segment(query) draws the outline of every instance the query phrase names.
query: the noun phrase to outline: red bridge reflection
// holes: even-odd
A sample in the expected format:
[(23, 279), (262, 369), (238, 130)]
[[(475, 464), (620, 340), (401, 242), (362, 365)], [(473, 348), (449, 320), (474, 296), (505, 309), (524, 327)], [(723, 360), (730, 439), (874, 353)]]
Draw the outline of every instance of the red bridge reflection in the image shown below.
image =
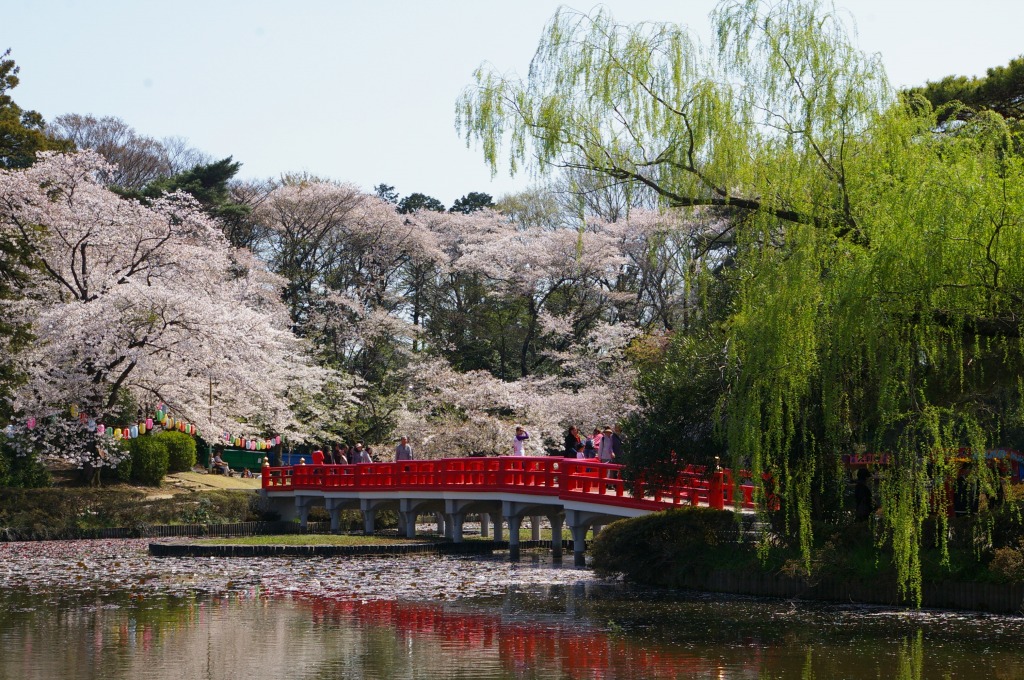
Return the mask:
[[(302, 602), (311, 609), (314, 623), (344, 624), (351, 621), (362, 627), (390, 628), (401, 638), (431, 637), (447, 650), (462, 650), (475, 654), (496, 653), (502, 667), (512, 672), (528, 669), (550, 669), (567, 678), (609, 678), (620, 677), (643, 678), (716, 677), (722, 670), (719, 659), (689, 654), (679, 649), (659, 648), (646, 643), (642, 647), (624, 636), (582, 625), (567, 625), (561, 621), (547, 620), (511, 619), (507, 616), (460, 611), (454, 606), (375, 600), (345, 600), (293, 593), (289, 596)], [(760, 652), (753, 648), (748, 658), (739, 665), (730, 659), (730, 675), (738, 670), (755, 676), (763, 664)]]

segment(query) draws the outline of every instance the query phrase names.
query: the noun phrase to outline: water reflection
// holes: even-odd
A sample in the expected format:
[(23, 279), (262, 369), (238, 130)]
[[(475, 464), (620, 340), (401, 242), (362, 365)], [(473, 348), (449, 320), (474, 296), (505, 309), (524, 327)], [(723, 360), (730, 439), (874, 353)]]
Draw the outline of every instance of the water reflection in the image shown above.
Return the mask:
[(1018, 618), (935, 612), (918, 612), (683, 595), (582, 582), (574, 585), (511, 587), (501, 596), (473, 597), (447, 603), (347, 599), (297, 591), (287, 595), (270, 595), (256, 587), (219, 596), (171, 597), (112, 593), (93, 598), (0, 590), (0, 678), (148, 678), (163, 680), (201, 678), (675, 678), (898, 678), (905, 680), (952, 677), (1024, 678), (1024, 621)]

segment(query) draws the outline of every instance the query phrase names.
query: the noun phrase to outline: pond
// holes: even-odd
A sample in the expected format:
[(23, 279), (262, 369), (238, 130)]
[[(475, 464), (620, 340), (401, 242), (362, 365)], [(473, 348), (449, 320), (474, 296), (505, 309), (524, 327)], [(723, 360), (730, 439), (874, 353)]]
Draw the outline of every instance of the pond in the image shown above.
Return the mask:
[(431, 557), (316, 559), (154, 559), (146, 554), (146, 540), (0, 544), (0, 678), (146, 678), (165, 680), (201, 678), (808, 678), (1024, 678), (1024, 618), (962, 613), (800, 603), (634, 588), (530, 553), (514, 564), (501, 555), (491, 558)]

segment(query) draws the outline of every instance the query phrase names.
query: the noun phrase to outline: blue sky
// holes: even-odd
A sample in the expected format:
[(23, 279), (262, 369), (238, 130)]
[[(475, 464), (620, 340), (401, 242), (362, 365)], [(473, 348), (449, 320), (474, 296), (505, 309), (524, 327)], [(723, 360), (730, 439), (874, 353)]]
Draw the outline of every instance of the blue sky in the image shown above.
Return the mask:
[[(12, 93), (17, 104), (41, 112), (47, 120), (66, 112), (119, 116), (145, 135), (186, 137), (192, 145), (216, 157), (231, 155), (243, 163), (243, 177), (270, 177), (301, 170), (369, 188), (380, 182), (394, 185), (401, 195), (422, 191), (448, 204), (472, 190), (496, 195), (528, 186), (529, 177), (508, 178), (503, 172), (493, 182), (478, 150), (467, 148), (454, 129), (454, 103), (476, 67), (486, 60), (501, 70), (524, 74), (543, 28), (560, 3), (541, 0), (336, 1), (180, 0), (174, 3), (149, 1), (7, 0), (0, 18), (0, 52), (8, 46), (21, 69), (22, 84)], [(953, 73), (974, 76), (1024, 53), (1024, 3), (1017, 0), (978, 0), (968, 3), (939, 0), (850, 0), (835, 3), (855, 17), (861, 49), (881, 53), (894, 85), (917, 84)], [(611, 0), (604, 4), (619, 22), (676, 21), (706, 35), (712, 0)], [(588, 12), (594, 4), (569, 2), (570, 6)]]

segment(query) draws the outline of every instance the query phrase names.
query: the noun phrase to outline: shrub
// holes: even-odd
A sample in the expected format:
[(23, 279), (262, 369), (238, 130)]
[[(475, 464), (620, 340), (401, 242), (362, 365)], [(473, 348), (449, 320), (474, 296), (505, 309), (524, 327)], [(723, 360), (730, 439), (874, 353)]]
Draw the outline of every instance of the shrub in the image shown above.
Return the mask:
[[(108, 468), (116, 478), (118, 480), (126, 483), (132, 480), (133, 465), (132, 464), (133, 460), (132, 455), (125, 456), (118, 464), (116, 468)], [(132, 453), (130, 445), (129, 447), (129, 453)]]
[(663, 583), (673, 572), (681, 574), (714, 566), (707, 561), (723, 558), (713, 548), (720, 547), (726, 552), (734, 552), (739, 540), (739, 527), (734, 513), (703, 508), (681, 508), (612, 523), (601, 531), (593, 546), (593, 567), (600, 573), (606, 574), (620, 572), (632, 580), (651, 583)]
[(158, 486), (168, 471), (168, 448), (164, 442), (153, 436), (144, 436), (132, 440), (130, 445), (131, 459), (131, 479), (142, 484), (152, 486)]
[(19, 454), (8, 442), (0, 441), (0, 487), (40, 488), (50, 486), (52, 480), (48, 471), (33, 453)]
[(176, 431), (164, 431), (153, 436), (164, 444), (168, 451), (168, 472), (182, 472), (191, 470), (196, 464), (197, 460), (196, 444), (194, 439), (190, 435)]
[(1019, 582), (1024, 581), (1024, 551), (1009, 547), (995, 549), (993, 558), (989, 566), (990, 572), (1000, 580), (1007, 582)]

